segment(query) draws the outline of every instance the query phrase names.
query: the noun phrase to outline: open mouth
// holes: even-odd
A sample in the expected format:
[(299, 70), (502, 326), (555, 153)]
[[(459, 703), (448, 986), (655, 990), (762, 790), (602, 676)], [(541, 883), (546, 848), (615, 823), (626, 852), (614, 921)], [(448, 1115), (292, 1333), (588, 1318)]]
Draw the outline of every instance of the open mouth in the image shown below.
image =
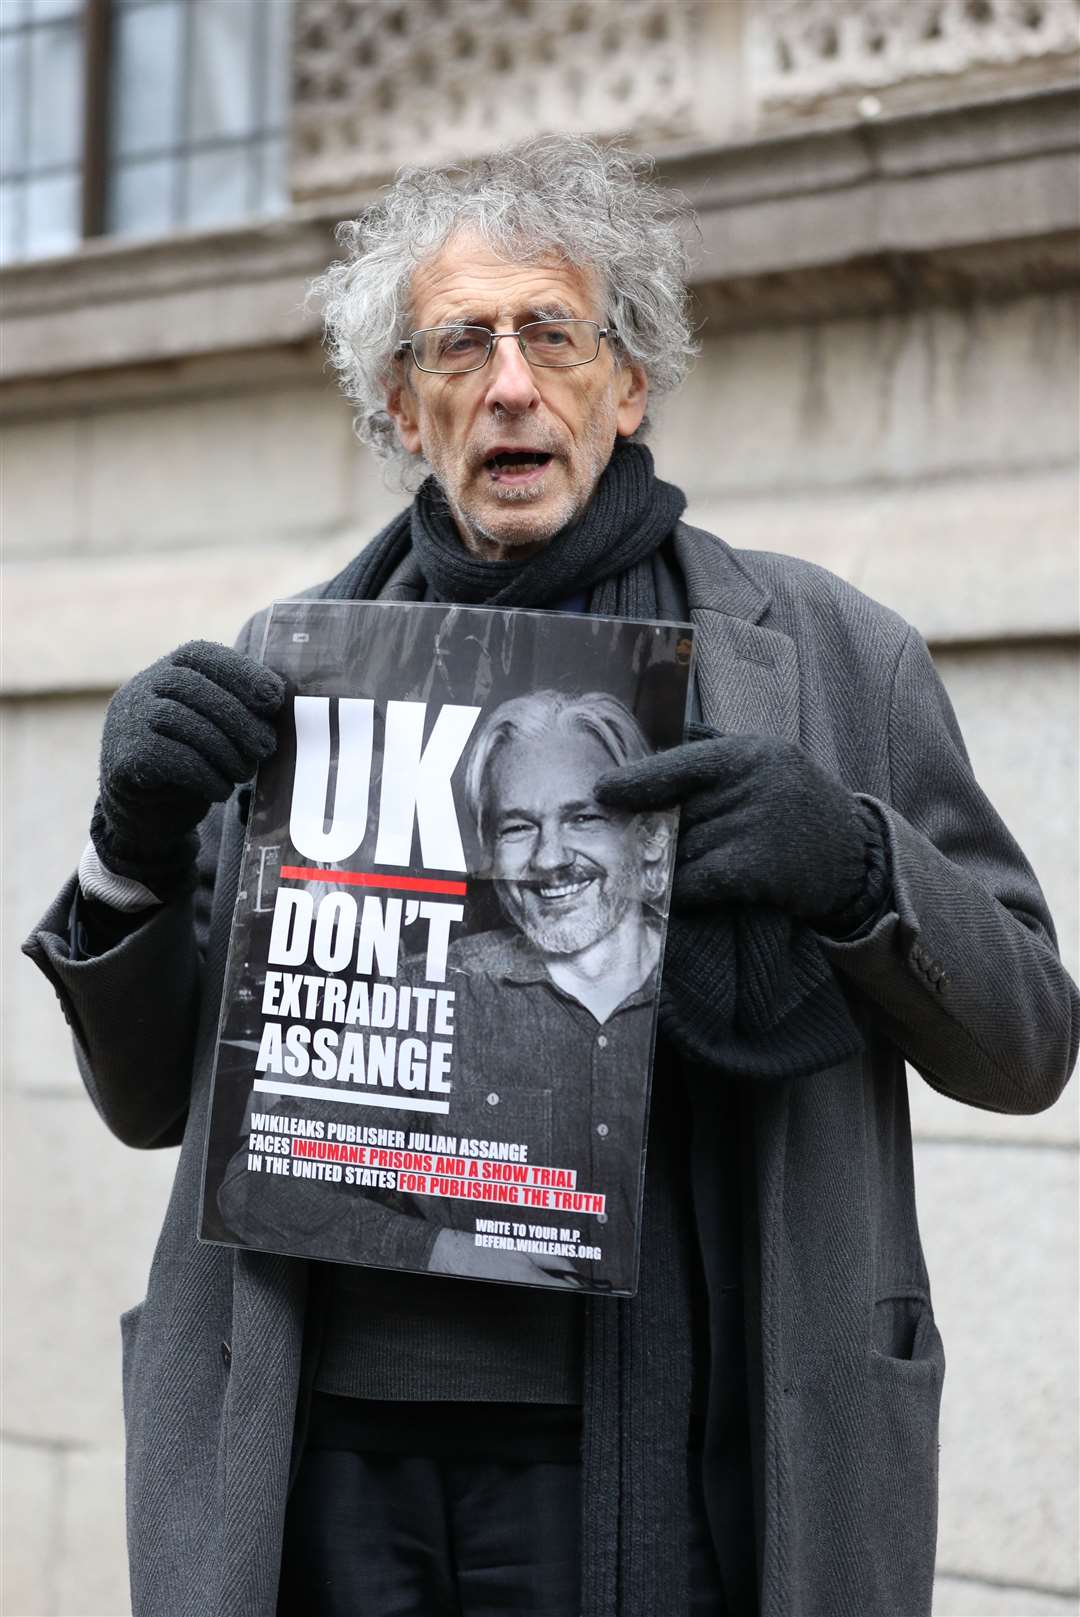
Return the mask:
[(537, 480), (552, 460), (552, 456), (545, 452), (523, 450), (499, 452), (489, 457), (483, 464), (492, 482), (509, 485), (521, 485)]
[(585, 891), (592, 883), (595, 878), (590, 877), (556, 884), (536, 884), (532, 890), (546, 903), (556, 903), (572, 900)]

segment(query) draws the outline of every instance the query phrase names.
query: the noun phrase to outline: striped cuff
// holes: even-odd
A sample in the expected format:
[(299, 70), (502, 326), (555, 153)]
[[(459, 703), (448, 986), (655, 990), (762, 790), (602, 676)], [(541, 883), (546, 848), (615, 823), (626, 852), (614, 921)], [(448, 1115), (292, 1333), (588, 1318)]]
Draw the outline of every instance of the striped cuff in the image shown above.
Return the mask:
[(79, 862), (78, 871), (79, 886), (85, 896), (124, 913), (133, 913), (146, 908), (159, 906), (162, 902), (152, 890), (136, 879), (117, 875), (103, 864), (92, 841), (88, 841)]

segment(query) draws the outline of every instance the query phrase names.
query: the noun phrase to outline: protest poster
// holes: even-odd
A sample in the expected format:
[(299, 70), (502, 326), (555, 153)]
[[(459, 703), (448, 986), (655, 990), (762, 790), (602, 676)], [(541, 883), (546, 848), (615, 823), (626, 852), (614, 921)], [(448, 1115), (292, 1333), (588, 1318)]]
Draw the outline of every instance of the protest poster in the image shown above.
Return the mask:
[(303, 600), (274, 603), (263, 658), (287, 680), (277, 750), (253, 784), (221, 1009), (199, 1232), (204, 1240), (331, 1261), (627, 1295), (635, 1291), (652, 1060), (677, 814), (626, 815), (597, 804), (591, 787), (603, 772), (683, 739), (693, 635), (686, 625), (434, 604)]

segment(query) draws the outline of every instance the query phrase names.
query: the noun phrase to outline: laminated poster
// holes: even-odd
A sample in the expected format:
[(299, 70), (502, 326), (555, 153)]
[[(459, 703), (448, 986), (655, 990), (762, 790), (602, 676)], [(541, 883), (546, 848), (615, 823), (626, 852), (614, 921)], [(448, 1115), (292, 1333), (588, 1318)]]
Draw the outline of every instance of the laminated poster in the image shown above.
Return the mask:
[(220, 1017), (199, 1233), (204, 1240), (336, 1262), (627, 1295), (636, 1288), (650, 1082), (677, 816), (672, 812), (632, 816), (597, 804), (592, 785), (608, 769), (683, 740), (693, 636), (687, 625), (432, 604), (302, 601), (274, 604), (263, 659), (288, 681), (276, 755), (259, 771), (251, 799)]

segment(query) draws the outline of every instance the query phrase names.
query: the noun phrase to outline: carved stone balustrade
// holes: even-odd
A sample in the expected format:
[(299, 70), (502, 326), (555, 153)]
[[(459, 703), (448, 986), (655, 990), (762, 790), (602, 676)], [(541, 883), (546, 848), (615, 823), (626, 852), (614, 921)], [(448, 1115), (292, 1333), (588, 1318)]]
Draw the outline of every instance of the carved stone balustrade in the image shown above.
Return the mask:
[(368, 185), (390, 175), (402, 163), (468, 158), (545, 129), (627, 138), (651, 150), (701, 135), (705, 95), (698, 47), (703, 35), (726, 17), (713, 0), (482, 0), (296, 0), (294, 59), (294, 128), (293, 195), (301, 199)]
[(869, 116), (1060, 85), (1080, 74), (1080, 0), (294, 0), (292, 192), (298, 202), (362, 192), (388, 178), (403, 163), (469, 159), (542, 129), (622, 139), (654, 152), (728, 145), (777, 128)]
[(863, 101), (860, 111), (874, 115), (880, 105), (911, 105), (914, 100), (934, 102), (1006, 88), (1026, 88), (1076, 75), (1080, 60), (1080, 0), (754, 0), (747, 14), (747, 59), (750, 97), (762, 122), (822, 110), (843, 111), (845, 101)]

